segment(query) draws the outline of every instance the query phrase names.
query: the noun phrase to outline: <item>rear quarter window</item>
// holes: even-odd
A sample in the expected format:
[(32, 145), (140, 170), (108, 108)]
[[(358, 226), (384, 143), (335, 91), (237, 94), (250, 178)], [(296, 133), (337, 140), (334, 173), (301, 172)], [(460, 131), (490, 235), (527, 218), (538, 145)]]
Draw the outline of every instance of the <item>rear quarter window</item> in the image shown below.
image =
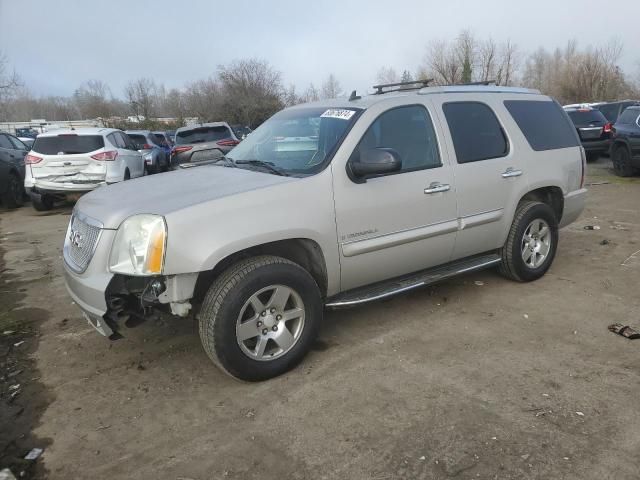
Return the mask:
[(550, 101), (507, 100), (503, 103), (524, 135), (533, 150), (542, 151), (580, 146), (576, 130), (567, 115), (556, 102)]
[(47, 155), (67, 155), (88, 153), (105, 147), (104, 140), (101, 135), (87, 135), (63, 134), (57, 136), (37, 137), (33, 146), (32, 151)]

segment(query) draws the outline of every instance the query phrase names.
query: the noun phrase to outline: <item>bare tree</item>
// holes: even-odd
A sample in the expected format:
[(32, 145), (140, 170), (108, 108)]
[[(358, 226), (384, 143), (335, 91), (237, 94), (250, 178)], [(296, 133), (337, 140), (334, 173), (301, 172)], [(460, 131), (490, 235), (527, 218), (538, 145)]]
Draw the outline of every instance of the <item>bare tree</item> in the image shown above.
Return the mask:
[(381, 67), (378, 71), (376, 77), (376, 82), (379, 84), (387, 84), (398, 83), (400, 80), (400, 78), (396, 71), (391, 67)]
[(154, 113), (156, 102), (157, 87), (154, 81), (149, 78), (138, 78), (140, 79), (130, 81), (125, 88), (125, 95), (133, 113), (138, 117), (142, 116), (145, 119), (150, 119)]
[(318, 101), (320, 98), (319, 92), (312, 82), (307, 88), (301, 98), (304, 103)]
[(288, 107), (301, 103), (301, 98), (297, 94), (295, 85), (291, 84), (284, 94), (284, 104)]
[(433, 40), (427, 47), (427, 52), (425, 55), (423, 64), (419, 71), (420, 77), (427, 78), (433, 78), (436, 85), (448, 85), (461, 83), (463, 67), (460, 62), (455, 47), (445, 40)]
[(258, 125), (283, 107), (282, 96), (283, 89), (280, 72), (273, 69), (266, 61), (257, 59), (237, 60), (226, 66), (219, 66), (218, 75), (222, 96), (222, 113), (228, 121), (252, 127), (252, 128)]
[(84, 82), (74, 93), (74, 99), (77, 110), (83, 118), (105, 118), (111, 115), (110, 101), (111, 95), (110, 89), (103, 81), (94, 79)]
[(342, 94), (340, 83), (331, 72), (323, 84), (321, 88), (321, 99), (331, 99), (336, 98)]
[(220, 116), (222, 100), (221, 89), (216, 79), (210, 76), (209, 78), (196, 81), (188, 85), (182, 95), (182, 100), (186, 111), (192, 116), (196, 116), (202, 121), (212, 121), (219, 120)]

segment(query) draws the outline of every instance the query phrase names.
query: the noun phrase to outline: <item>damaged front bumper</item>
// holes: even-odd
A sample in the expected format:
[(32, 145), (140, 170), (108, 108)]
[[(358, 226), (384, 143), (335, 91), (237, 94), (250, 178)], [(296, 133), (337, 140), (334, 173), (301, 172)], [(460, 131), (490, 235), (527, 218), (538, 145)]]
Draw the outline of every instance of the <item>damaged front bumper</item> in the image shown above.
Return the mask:
[(198, 275), (197, 273), (151, 277), (138, 277), (113, 274), (108, 271), (109, 248), (100, 248), (100, 244), (111, 245), (115, 230), (103, 230), (98, 247), (86, 270), (82, 273), (74, 272), (64, 260), (64, 276), (67, 289), (71, 297), (82, 312), (84, 317), (99, 333), (112, 339), (120, 338), (122, 326), (133, 327), (141, 323), (152, 309), (165, 309), (176, 315), (183, 317), (188, 315)]

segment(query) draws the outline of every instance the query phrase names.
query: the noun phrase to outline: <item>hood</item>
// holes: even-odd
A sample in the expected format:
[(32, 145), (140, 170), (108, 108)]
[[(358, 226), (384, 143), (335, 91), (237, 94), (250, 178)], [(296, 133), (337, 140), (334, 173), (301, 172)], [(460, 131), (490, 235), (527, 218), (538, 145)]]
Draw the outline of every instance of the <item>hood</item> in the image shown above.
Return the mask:
[(297, 180), (292, 177), (287, 177), (243, 169), (218, 166), (204, 166), (148, 176), (107, 186), (103, 186), (83, 196), (76, 205), (75, 210), (100, 221), (106, 229), (117, 229), (123, 220), (133, 215), (144, 213), (164, 215), (190, 206), (252, 190), (264, 188), (269, 186)]

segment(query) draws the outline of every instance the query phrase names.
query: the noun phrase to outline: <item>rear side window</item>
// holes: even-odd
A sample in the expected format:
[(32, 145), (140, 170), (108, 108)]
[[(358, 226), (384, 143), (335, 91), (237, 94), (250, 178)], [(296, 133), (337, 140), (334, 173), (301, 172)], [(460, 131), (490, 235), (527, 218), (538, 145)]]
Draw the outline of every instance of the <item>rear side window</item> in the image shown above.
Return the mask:
[(605, 124), (607, 121), (605, 116), (598, 110), (582, 109), (577, 110), (571, 110), (567, 111), (568, 114), (574, 125), (586, 125), (595, 123), (601, 125)]
[(6, 149), (10, 149), (11, 150), (15, 148), (13, 146), (6, 135), (0, 134), (0, 148)]
[(178, 145), (185, 144), (213, 142), (225, 139), (231, 138), (231, 132), (226, 126), (218, 126), (216, 127), (200, 127), (181, 131), (176, 134), (176, 139), (175, 143)]
[(132, 133), (128, 134), (128, 135), (131, 140), (138, 149), (142, 149), (143, 146), (149, 143), (144, 135), (136, 134), (130, 134)]
[(414, 105), (394, 108), (383, 113), (372, 123), (354, 151), (352, 159), (363, 151), (376, 148), (390, 148), (397, 151), (402, 161), (401, 171), (411, 171), (430, 168), (441, 167), (441, 162), (435, 132), (431, 119), (426, 109), (421, 106)]
[(452, 137), (458, 163), (466, 163), (502, 157), (508, 153), (508, 144), (501, 126), (493, 111), (488, 105), (477, 102), (452, 102), (443, 104), (443, 109)]
[(595, 107), (601, 111), (608, 121), (615, 122), (617, 119), (620, 106), (619, 104), (606, 104)]
[(640, 109), (634, 109), (626, 108), (620, 116), (617, 123), (624, 124), (634, 124), (637, 118), (640, 113)]
[(104, 140), (102, 136), (98, 135), (87, 135), (64, 134), (56, 136), (37, 137), (33, 146), (33, 151), (47, 155), (60, 155), (81, 154), (91, 152), (100, 149), (104, 147)]
[(533, 150), (542, 151), (579, 146), (579, 141), (575, 128), (571, 123), (562, 109), (556, 102), (547, 101), (508, 100), (503, 103), (522, 132)]

